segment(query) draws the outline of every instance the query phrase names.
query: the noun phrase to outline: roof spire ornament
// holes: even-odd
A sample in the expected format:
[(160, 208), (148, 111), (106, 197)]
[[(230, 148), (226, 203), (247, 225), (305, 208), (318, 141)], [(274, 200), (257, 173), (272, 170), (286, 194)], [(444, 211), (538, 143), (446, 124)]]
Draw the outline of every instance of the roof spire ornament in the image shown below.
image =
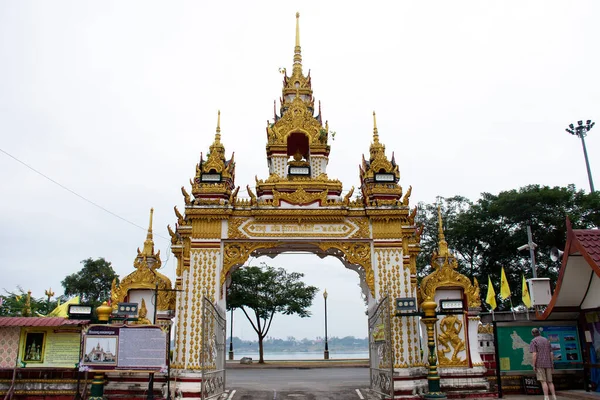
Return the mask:
[(449, 254), (447, 241), (446, 242), (443, 230), (443, 224), (441, 211), (441, 207), (442, 206), (438, 205), (438, 257), (442, 258), (446, 258)]
[(214, 156), (219, 159), (224, 159), (224, 153), (225, 149), (221, 141), (220, 115), (220, 110), (218, 110), (218, 116), (214, 142), (209, 148), (210, 151), (208, 157), (208, 161)]
[(144, 243), (144, 245), (142, 253), (143, 256), (152, 257), (154, 256), (154, 249), (153, 234), (152, 230), (153, 214), (153, 208), (151, 208), (150, 211), (149, 226), (146, 239)]
[(374, 143), (379, 144), (379, 139), (377, 127), (376, 114), (374, 110), (373, 113), (373, 127), (374, 125), (373, 132), (373, 141)]
[(379, 156), (387, 159), (385, 156), (385, 147), (381, 142), (380, 144), (379, 138), (376, 119), (376, 114), (373, 110), (373, 142), (370, 147), (370, 160), (371, 162)]
[(300, 15), (298, 11), (296, 14), (296, 28), (295, 43), (293, 63), (293, 73), (297, 72), (296, 71), (302, 74), (302, 61), (300, 41), (299, 20)]
[(220, 110), (218, 110), (218, 117), (216, 131), (215, 138), (215, 142), (220, 142), (220, 131), (221, 133), (220, 124)]

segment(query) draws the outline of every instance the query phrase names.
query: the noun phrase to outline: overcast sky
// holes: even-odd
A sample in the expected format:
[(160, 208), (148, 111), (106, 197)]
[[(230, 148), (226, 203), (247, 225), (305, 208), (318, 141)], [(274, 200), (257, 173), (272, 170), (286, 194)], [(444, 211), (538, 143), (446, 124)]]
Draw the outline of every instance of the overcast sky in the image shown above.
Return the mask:
[[(358, 166), (372, 139), (372, 110), (377, 112), (379, 134), (389, 157), (394, 150), (403, 188), (413, 185), (411, 205), (459, 194), (476, 201), (481, 192), (497, 193), (530, 184), (561, 186), (572, 184), (589, 191), (581, 142), (564, 131), (568, 124), (581, 119), (600, 120), (599, 59), (600, 3), (592, 1), (413, 1), (409, 2), (289, 1), (256, 2), (242, 1), (205, 2), (191, 1), (4, 1), (0, 1), (0, 289), (15, 290), (18, 285), (40, 298), (49, 287), (61, 295), (61, 279), (80, 270), (83, 258), (105, 257), (122, 278), (132, 272), (137, 246), (142, 246), (146, 232), (125, 220), (146, 228), (150, 207), (155, 208), (155, 241), (163, 256), (163, 273), (174, 279), (175, 259), (170, 255), (167, 224), (175, 225), (174, 204), (183, 209), (180, 186), (188, 186), (201, 152), (206, 153), (214, 137), (218, 108), (221, 112), (222, 141), (228, 155), (235, 151), (237, 185), (243, 187), (268, 176), (265, 148), (267, 120), (273, 116), (273, 100), (280, 98), (282, 77), (277, 69), (292, 66), (296, 11), (300, 12), (302, 54), (305, 71), (311, 70), (315, 98), (322, 101), (323, 116), (337, 133), (331, 147), (328, 177), (342, 180), (345, 191), (359, 186)], [(290, 255), (267, 261), (272, 265), (306, 272), (306, 282), (328, 291), (329, 335), (367, 337), (367, 325), (356, 274), (334, 259)], [(318, 294), (311, 319), (276, 317), (269, 335), (276, 337), (312, 338), (323, 335), (323, 297)], [(587, 143), (592, 172), (600, 168), (600, 125), (590, 132)], [(7, 153), (123, 219), (115, 217), (30, 170)], [(241, 316), (236, 316), (234, 335), (253, 340), (255, 336)]]

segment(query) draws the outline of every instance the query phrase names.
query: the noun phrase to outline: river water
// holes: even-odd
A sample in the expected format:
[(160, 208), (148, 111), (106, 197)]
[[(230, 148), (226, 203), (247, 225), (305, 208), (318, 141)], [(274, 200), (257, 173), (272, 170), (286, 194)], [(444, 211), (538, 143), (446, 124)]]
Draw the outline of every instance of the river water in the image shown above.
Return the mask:
[[(325, 357), (323, 352), (282, 352), (272, 353), (264, 352), (264, 360), (321, 360)], [(338, 353), (330, 351), (329, 358), (334, 360), (336, 359), (340, 360), (353, 359), (368, 359), (369, 355), (368, 351), (362, 352), (342, 353)], [(234, 348), (234, 359), (238, 360), (244, 357), (250, 357), (254, 360), (259, 360), (259, 356), (258, 352), (236, 352)]]

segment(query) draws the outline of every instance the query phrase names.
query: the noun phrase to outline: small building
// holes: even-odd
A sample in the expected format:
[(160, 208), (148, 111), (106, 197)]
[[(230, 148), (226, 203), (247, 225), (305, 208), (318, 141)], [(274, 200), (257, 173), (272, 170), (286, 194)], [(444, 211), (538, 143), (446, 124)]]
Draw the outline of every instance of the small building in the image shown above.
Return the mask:
[[(81, 331), (91, 322), (87, 320), (72, 320), (61, 317), (0, 317), (0, 396), (11, 394), (8, 398), (26, 399), (36, 397), (41, 397), (54, 400), (65, 400), (74, 398), (78, 390), (79, 377), (78, 366), (80, 359)], [(80, 389), (85, 390), (83, 384)]]
[(594, 364), (598, 365), (600, 358), (600, 229), (572, 229), (571, 223), (567, 218), (567, 239), (557, 282), (553, 295), (546, 309), (537, 317), (543, 321), (568, 320), (577, 322), (579, 336), (575, 338), (581, 345), (583, 359), (579, 359), (576, 354), (565, 349), (560, 349), (561, 362), (585, 368), (586, 381), (587, 388), (596, 391), (600, 391), (600, 368), (589, 368)]

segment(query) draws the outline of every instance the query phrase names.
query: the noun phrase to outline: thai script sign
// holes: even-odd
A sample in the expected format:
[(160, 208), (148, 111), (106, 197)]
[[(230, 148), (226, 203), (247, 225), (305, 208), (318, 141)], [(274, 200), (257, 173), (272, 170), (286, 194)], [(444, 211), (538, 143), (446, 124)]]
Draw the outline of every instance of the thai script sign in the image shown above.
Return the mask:
[(83, 351), (81, 363), (83, 370), (127, 370), (162, 371), (166, 369), (167, 355), (167, 333), (163, 328), (153, 325), (92, 325), (83, 334)]

